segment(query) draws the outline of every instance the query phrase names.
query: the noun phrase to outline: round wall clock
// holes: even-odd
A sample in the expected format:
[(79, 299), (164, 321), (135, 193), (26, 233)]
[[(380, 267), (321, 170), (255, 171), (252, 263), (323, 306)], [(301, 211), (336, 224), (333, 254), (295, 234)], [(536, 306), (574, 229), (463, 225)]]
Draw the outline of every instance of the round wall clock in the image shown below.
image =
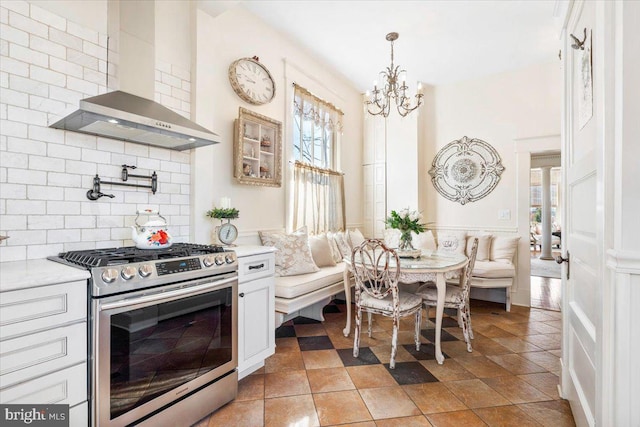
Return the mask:
[(266, 67), (258, 61), (257, 57), (251, 58), (241, 58), (235, 61), (230, 65), (228, 74), (230, 83), (233, 89), (240, 98), (249, 103), (255, 105), (261, 105), (271, 102), (275, 95), (275, 83), (270, 73)]
[(230, 245), (237, 239), (238, 235), (238, 230), (234, 225), (228, 222), (217, 227), (217, 238), (221, 243), (226, 245)]

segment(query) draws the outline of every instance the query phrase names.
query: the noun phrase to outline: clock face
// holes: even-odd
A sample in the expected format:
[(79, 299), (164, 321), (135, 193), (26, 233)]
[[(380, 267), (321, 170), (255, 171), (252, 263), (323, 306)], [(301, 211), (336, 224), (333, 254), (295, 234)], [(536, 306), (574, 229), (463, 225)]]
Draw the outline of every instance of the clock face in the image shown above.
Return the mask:
[(231, 244), (235, 241), (238, 236), (238, 230), (233, 224), (229, 223), (225, 223), (220, 226), (218, 230), (218, 238), (220, 242), (227, 245)]
[(267, 103), (271, 101), (275, 94), (275, 84), (268, 70), (256, 60), (249, 58), (243, 58), (232, 63), (229, 69), (229, 77), (232, 87), (239, 97), (248, 102), (255, 105), (259, 105)]

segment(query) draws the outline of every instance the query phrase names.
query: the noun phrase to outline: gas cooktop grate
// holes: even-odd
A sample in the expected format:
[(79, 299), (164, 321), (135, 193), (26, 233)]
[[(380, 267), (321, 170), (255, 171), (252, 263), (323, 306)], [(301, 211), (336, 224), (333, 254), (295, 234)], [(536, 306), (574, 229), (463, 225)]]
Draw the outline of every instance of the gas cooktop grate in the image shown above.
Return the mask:
[(70, 263), (89, 269), (95, 267), (126, 264), (131, 263), (185, 257), (214, 253), (223, 252), (224, 247), (216, 245), (207, 245), (183, 243), (176, 243), (167, 248), (147, 250), (134, 247), (127, 247), (100, 249), (76, 251), (71, 251), (59, 254), (58, 258)]

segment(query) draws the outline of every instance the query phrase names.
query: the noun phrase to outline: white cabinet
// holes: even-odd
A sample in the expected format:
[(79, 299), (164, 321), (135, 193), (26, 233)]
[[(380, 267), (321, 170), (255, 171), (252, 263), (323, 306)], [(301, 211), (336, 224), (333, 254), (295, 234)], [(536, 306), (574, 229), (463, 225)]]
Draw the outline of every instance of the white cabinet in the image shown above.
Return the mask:
[(87, 280), (56, 284), (11, 290), (10, 283), (0, 295), (0, 404), (66, 404), (70, 406), (71, 427), (87, 426)]
[(265, 359), (274, 353), (275, 349), (275, 285), (274, 280), (275, 266), (274, 268), (275, 258), (271, 248), (264, 248), (268, 253), (255, 253), (261, 247), (257, 247), (247, 255), (241, 250), (237, 250), (239, 263), (239, 283), (238, 290), (239, 294), (238, 321), (238, 364), (239, 378), (243, 378), (263, 366)]

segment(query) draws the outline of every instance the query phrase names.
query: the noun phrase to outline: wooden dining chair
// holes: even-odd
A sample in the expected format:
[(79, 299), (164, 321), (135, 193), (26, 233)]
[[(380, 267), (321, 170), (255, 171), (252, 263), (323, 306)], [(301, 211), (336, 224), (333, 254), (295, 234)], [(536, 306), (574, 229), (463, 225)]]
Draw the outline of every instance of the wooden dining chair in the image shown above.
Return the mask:
[[(447, 283), (446, 288), (444, 307), (457, 309), (459, 318), (462, 328), (468, 352), (472, 352), (471, 340), (473, 336), (471, 325), (471, 321), (469, 301), (469, 295), (471, 284), (471, 275), (475, 262), (478, 246), (478, 238), (473, 238), (474, 240), (468, 262), (460, 276), (458, 285)], [(427, 311), (427, 318), (429, 307), (437, 306), (437, 289), (430, 285), (426, 284), (419, 287), (415, 294), (421, 297)]]
[(392, 345), (389, 369), (395, 369), (395, 358), (397, 351), (397, 337), (400, 318), (415, 315), (415, 338), (416, 350), (420, 351), (420, 334), (422, 303), (421, 296), (398, 290), (398, 281), (400, 266), (399, 258), (396, 252), (385, 245), (381, 240), (369, 239), (353, 249), (351, 259), (352, 272), (355, 279), (355, 291), (356, 321), (353, 356), (358, 358), (362, 315), (363, 310), (369, 315), (368, 336), (372, 337), (371, 320), (371, 314), (378, 314), (393, 318)]

